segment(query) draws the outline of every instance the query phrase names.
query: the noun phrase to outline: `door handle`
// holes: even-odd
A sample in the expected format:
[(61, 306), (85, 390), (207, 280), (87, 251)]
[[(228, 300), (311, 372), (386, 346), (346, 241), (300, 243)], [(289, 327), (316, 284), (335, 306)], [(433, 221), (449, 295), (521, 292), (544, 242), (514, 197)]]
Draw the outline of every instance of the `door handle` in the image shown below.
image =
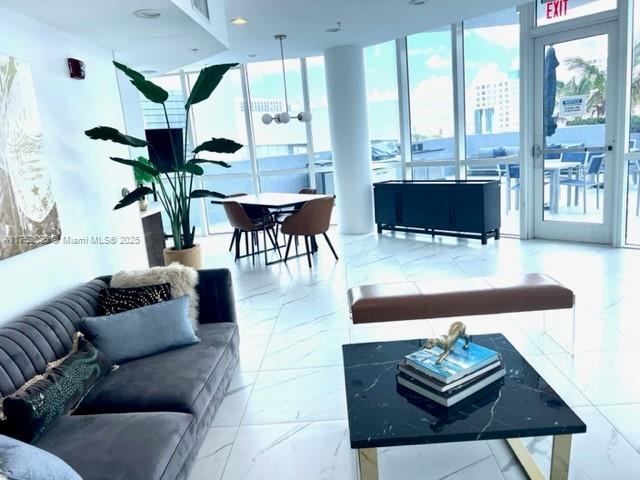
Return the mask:
[(532, 155), (534, 159), (537, 158), (541, 157), (543, 152), (542, 153), (542, 148), (539, 144), (535, 144), (532, 148)]

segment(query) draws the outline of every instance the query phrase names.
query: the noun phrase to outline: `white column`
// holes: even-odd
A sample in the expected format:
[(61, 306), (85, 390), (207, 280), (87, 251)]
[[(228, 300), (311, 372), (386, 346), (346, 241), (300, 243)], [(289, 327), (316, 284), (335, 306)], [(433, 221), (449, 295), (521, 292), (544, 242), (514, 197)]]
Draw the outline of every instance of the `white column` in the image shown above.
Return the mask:
[(368, 123), (368, 112), (363, 47), (350, 45), (336, 47), (326, 50), (324, 54), (334, 173), (334, 182), (339, 213), (339, 232), (345, 234), (362, 234), (371, 232), (374, 226), (373, 217), (373, 195), (371, 161), (371, 150)]

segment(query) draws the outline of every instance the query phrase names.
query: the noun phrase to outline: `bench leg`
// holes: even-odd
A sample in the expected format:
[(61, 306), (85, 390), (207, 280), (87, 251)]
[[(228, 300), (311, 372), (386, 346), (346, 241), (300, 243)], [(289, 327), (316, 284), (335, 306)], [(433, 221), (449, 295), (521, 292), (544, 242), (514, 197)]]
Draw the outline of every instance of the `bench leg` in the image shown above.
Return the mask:
[(561, 344), (560, 346), (567, 351), (572, 357), (575, 356), (576, 327), (576, 304), (574, 298), (574, 304), (570, 311), (571, 318), (570, 323), (571, 321), (571, 329), (567, 339), (568, 344), (564, 344), (565, 342), (561, 342), (552, 335), (547, 332), (547, 311), (542, 311), (543, 319), (542, 317), (543, 325), (543, 335), (550, 338), (556, 342)]

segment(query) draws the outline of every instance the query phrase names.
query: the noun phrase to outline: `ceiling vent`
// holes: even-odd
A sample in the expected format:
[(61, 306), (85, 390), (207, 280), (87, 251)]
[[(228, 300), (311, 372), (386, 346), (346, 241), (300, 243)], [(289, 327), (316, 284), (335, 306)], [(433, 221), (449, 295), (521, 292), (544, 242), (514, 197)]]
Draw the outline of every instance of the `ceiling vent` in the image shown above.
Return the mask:
[(192, 6), (195, 10), (201, 13), (205, 18), (210, 19), (208, 0), (191, 0)]

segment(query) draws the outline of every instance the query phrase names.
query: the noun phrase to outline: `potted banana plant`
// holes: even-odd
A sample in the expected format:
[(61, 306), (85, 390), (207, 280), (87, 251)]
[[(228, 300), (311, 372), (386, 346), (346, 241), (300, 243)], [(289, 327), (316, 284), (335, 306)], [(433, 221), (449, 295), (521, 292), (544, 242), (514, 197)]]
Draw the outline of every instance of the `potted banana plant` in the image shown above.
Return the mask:
[[(194, 189), (194, 178), (204, 175), (203, 164), (214, 164), (224, 168), (231, 168), (225, 161), (207, 159), (200, 156), (205, 152), (219, 154), (233, 154), (244, 146), (232, 140), (213, 137), (189, 152), (187, 145), (191, 107), (209, 98), (228, 70), (238, 64), (226, 64), (206, 67), (200, 73), (185, 104), (185, 114), (184, 145), (177, 145), (170, 134), (171, 154), (168, 158), (157, 157), (154, 161), (143, 157), (131, 159), (109, 157), (114, 162), (133, 167), (137, 177), (143, 177), (156, 184), (159, 199), (169, 219), (174, 245), (165, 249), (164, 256), (166, 265), (176, 261), (195, 268), (202, 268), (202, 256), (200, 246), (195, 243), (195, 226), (191, 225), (190, 217), (191, 201), (207, 197), (224, 198), (225, 194), (203, 189)], [(164, 89), (147, 79), (140, 73), (120, 63), (113, 61), (115, 67), (123, 72), (142, 95), (152, 102), (162, 105), (168, 132), (171, 128), (166, 105), (169, 95)], [(154, 149), (153, 145), (146, 140), (133, 137), (125, 134), (112, 127), (100, 126), (84, 132), (88, 137), (95, 140), (109, 141), (134, 148), (145, 148)], [(120, 200), (113, 209), (120, 209), (135, 203), (152, 193), (151, 187), (141, 185)]]

